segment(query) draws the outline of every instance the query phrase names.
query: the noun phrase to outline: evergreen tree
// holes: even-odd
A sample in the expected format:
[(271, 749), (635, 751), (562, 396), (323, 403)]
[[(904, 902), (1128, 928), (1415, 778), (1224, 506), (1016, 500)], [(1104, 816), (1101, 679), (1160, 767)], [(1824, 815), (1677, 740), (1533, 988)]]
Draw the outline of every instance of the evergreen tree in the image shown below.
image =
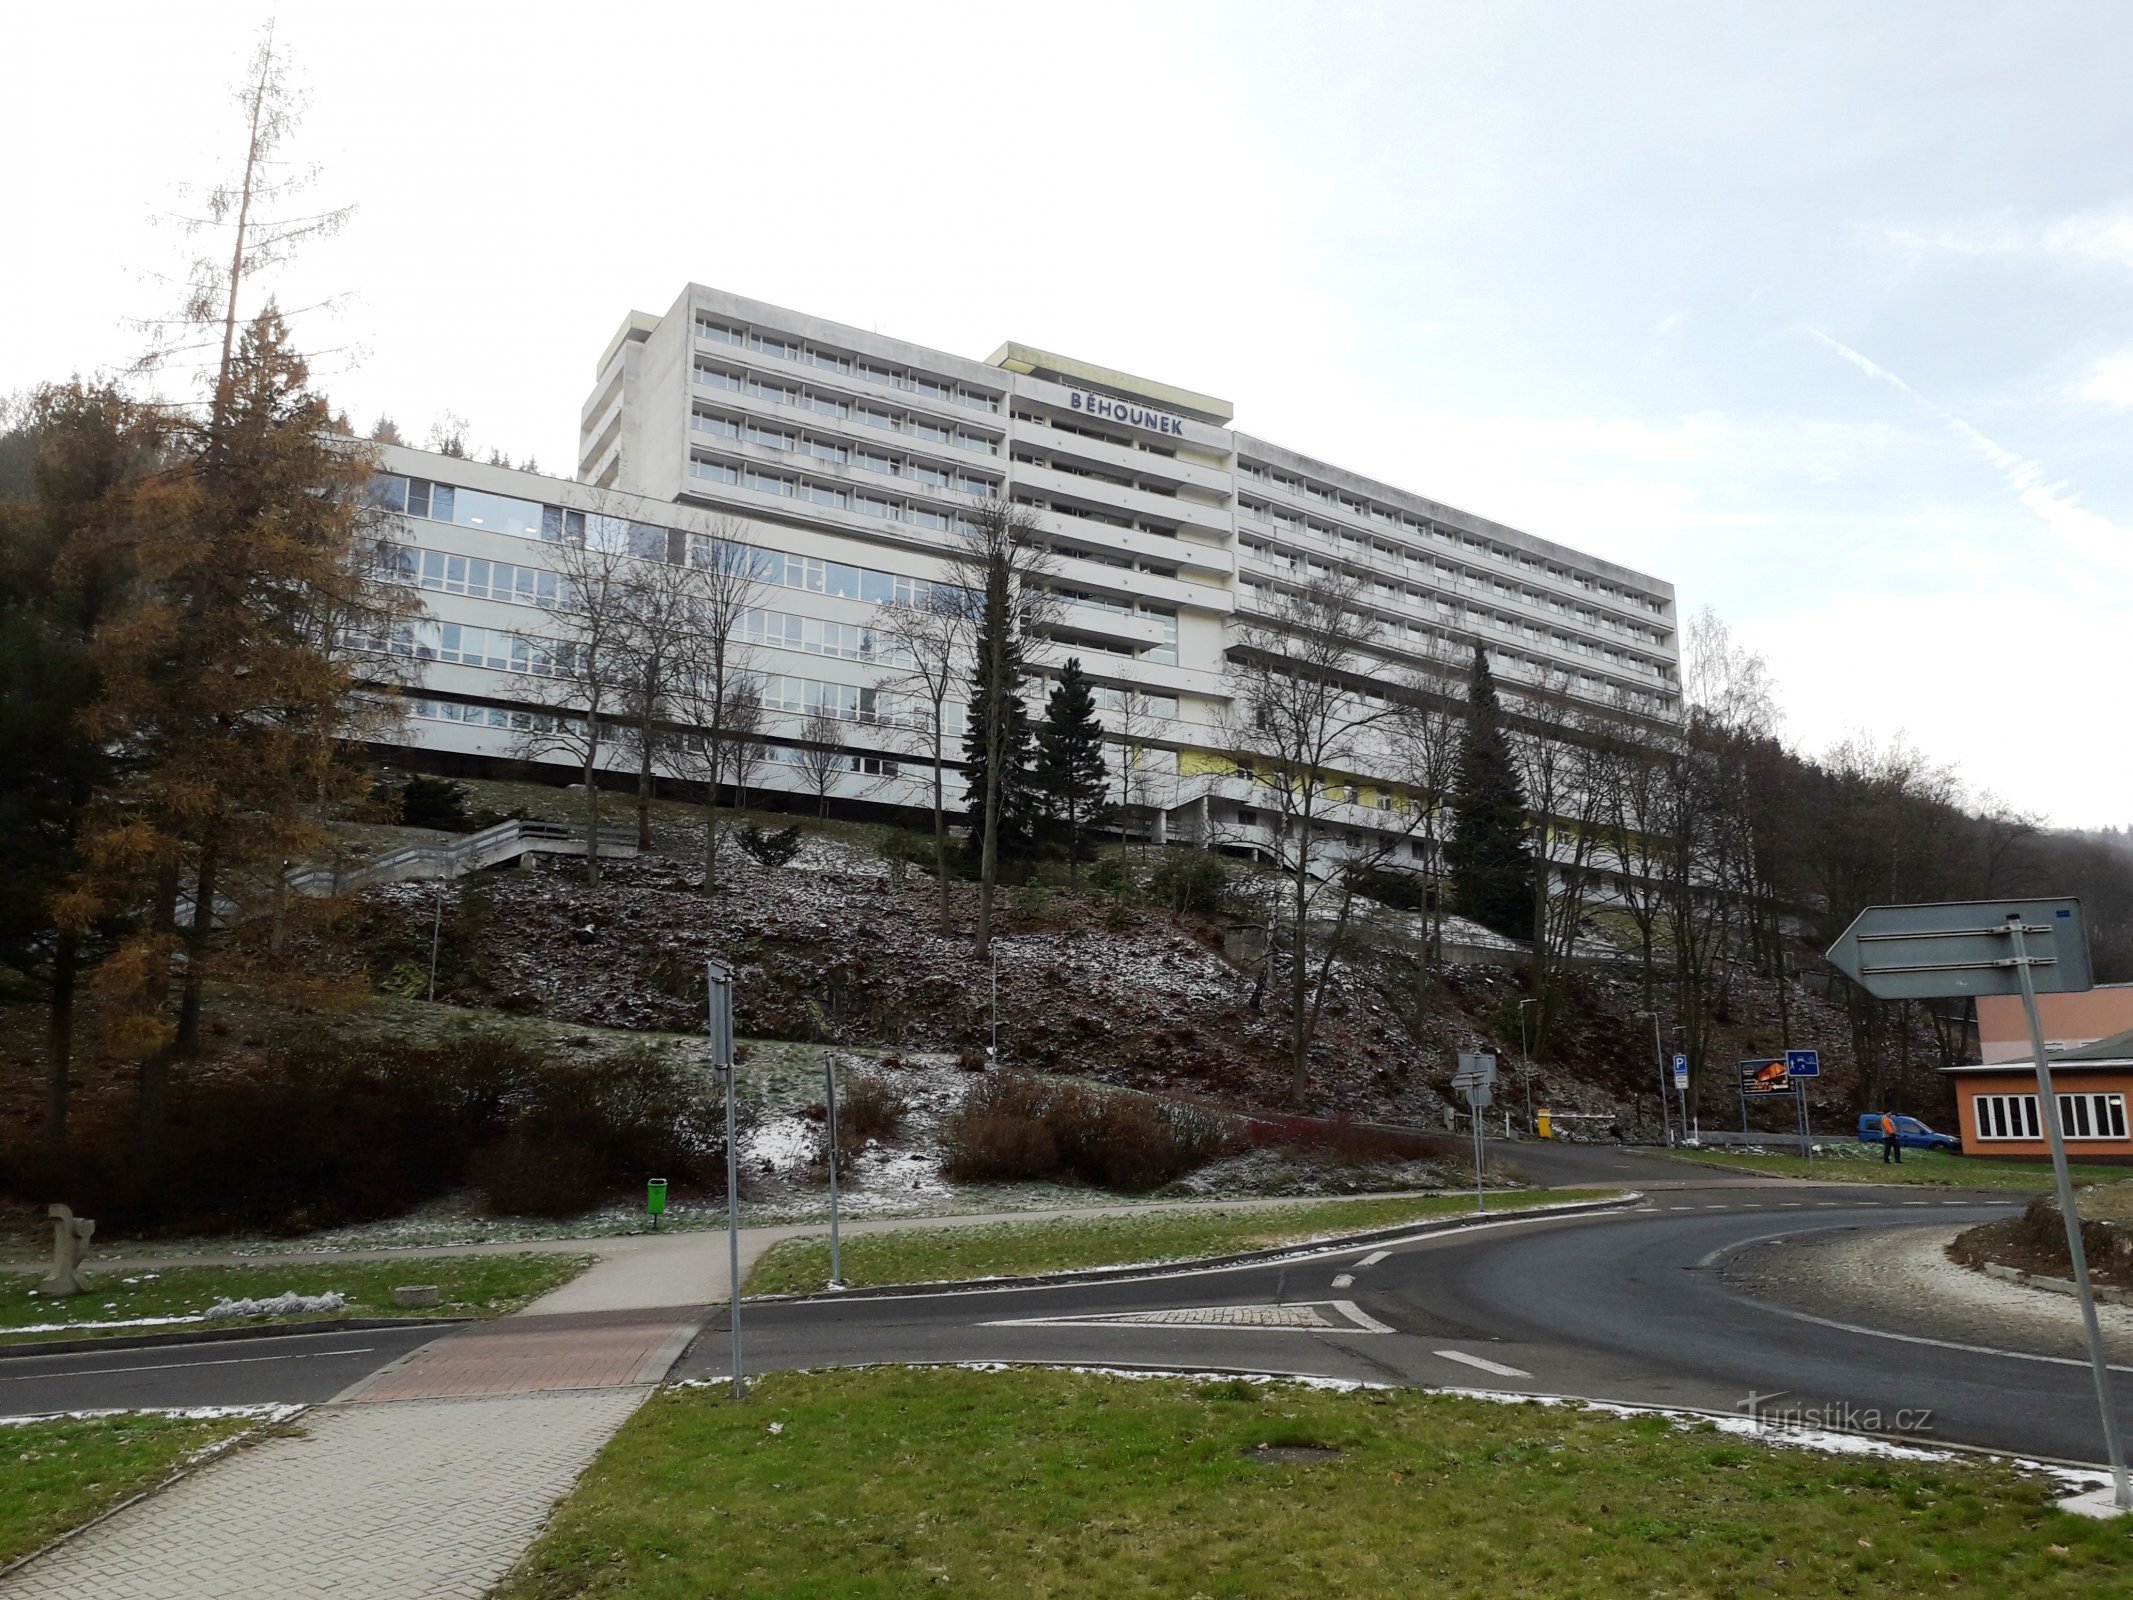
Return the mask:
[(1535, 879), (1529, 844), (1525, 799), (1503, 725), (1502, 712), (1484, 648), (1475, 647), (1452, 807), (1453, 831), (1445, 852), (1454, 902), (1460, 913), (1505, 936), (1529, 940), (1533, 936)]
[(1107, 820), (1107, 773), (1103, 753), (1103, 726), (1096, 714), (1094, 698), (1078, 658), (1069, 658), (1048, 700), (1045, 723), (1039, 731), (1036, 782), (1046, 808), (1048, 831), (1065, 847), (1071, 882), (1078, 885), (1078, 864), (1095, 856), (1093, 835)]
[[(146, 905), (149, 914), (103, 966), (107, 1044), (142, 1060), (139, 1119), (144, 1151), (155, 1150), (173, 1059), (197, 1054), (218, 909), (274, 896), (282, 861), (312, 855), (323, 841), (314, 810), (351, 794), (356, 772), (335, 759), (332, 737), (361, 691), (358, 660), (330, 649), (320, 618), (360, 613), (376, 580), (357, 559), (366, 457), (324, 431), (328, 413), (272, 304), (243, 329), (210, 417), (133, 498), (122, 552), (139, 576), (124, 618), (97, 631), (89, 657), (100, 691), (81, 719), (86, 732), (128, 753), (130, 767), (80, 838), (88, 870), (71, 900), (77, 921)], [(183, 979), (175, 1021), (163, 1007), (174, 967)]]
[(965, 846), (972, 864), (982, 862), (986, 835), (986, 806), (993, 742), (989, 735), (989, 708), (997, 704), (1004, 709), (997, 800), (998, 829), (995, 859), (1007, 863), (1026, 861), (1033, 854), (1039, 810), (1034, 771), (1035, 747), (1025, 702), (1017, 691), (1024, 675), (1022, 643), (1013, 607), (1004, 600), (1005, 576), (1001, 576), (1002, 602), (995, 605), (990, 594), (979, 615), (965, 738), (968, 832)]
[(101, 690), (90, 652), (97, 631), (124, 610), (133, 575), (118, 551), (133, 495), (156, 463), (164, 432), (154, 413), (107, 387), (77, 383), (40, 390), (26, 405), (23, 423), (6, 444), (23, 469), (0, 482), (0, 969), (0, 996), (39, 1000), (47, 1009), (47, 1093), (42, 1143), (55, 1179), (65, 1159), (77, 987), (108, 947), (109, 927), (69, 916), (69, 891), (85, 863), (78, 847), (93, 801), (125, 769), (125, 747), (89, 735), (82, 721)]

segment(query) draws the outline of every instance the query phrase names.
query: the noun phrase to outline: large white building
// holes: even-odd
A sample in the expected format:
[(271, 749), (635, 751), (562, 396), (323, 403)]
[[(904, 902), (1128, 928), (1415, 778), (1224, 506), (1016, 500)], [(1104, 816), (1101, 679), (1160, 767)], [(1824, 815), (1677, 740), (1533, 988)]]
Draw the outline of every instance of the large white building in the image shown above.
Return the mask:
[[(1008, 498), (1034, 507), (1057, 557), (1050, 661), (1076, 654), (1097, 684), (1142, 701), (1150, 713), (1134, 826), (1247, 841), (1264, 816), (1228, 753), (1225, 651), (1240, 616), (1276, 606), (1280, 589), (1336, 572), (1359, 578), (1381, 626), (1371, 647), (1388, 681), (1486, 648), (1507, 692), (1542, 685), (1621, 714), (1669, 719), (1678, 711), (1678, 649), (1672, 585), (1241, 433), (1227, 401), (1011, 343), (979, 362), (692, 285), (663, 316), (632, 314), (603, 353), (581, 415), (578, 478), (566, 481), (393, 446), (384, 449), (378, 498), (404, 515), (407, 567), (428, 611), (395, 645), (423, 661), (408, 742), (474, 759), (518, 757), (533, 706), (554, 701), (539, 680), (544, 640), (555, 638), (553, 546), (582, 537), (588, 515), (647, 560), (687, 560), (691, 535), (735, 537), (775, 554), (749, 634), (773, 719), (759, 788), (797, 788), (797, 774), (776, 762), (808, 712), (827, 711), (849, 725), (848, 767), (838, 792), (850, 804), (924, 806), (931, 787), (870, 628), (881, 606), (940, 574), (943, 546), (975, 498)], [(1353, 789), (1355, 827), (1369, 827), (1383, 800)]]

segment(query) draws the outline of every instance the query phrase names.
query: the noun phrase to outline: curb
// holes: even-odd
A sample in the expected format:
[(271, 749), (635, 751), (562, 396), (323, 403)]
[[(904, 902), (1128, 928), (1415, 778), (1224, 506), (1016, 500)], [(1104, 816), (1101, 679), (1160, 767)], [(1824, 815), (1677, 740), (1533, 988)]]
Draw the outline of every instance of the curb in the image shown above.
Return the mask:
[[(1989, 1277), (2031, 1288), (2067, 1296), (2078, 1296), (2078, 1288), (2074, 1280), (2034, 1273), (1994, 1261), (1987, 1261), (1982, 1266), (1981, 1271)], [(2119, 1305), (2133, 1304), (2133, 1291), (2108, 1285), (2092, 1285), (2094, 1297), (2098, 1302)]]
[(254, 1325), (217, 1329), (203, 1327), (162, 1333), (30, 1342), (0, 1343), (0, 1360), (91, 1351), (151, 1348), (167, 1345), (221, 1342), (335, 1332), (454, 1326), (481, 1319), (455, 1317), (447, 1318), (366, 1318), (324, 1319), (298, 1323)]
[(797, 1303), (963, 1293), (975, 1291), (1131, 1281), (1145, 1277), (1268, 1263), (1399, 1239), (1419, 1239), (1468, 1230), (1481, 1225), (1609, 1213), (1633, 1209), (1647, 1198), (1641, 1191), (1627, 1191), (1616, 1199), (1522, 1208), (1506, 1212), (1470, 1214), (1454, 1218), (1420, 1219), (1416, 1222), (1232, 1254), (1076, 1270), (1056, 1273), (880, 1285), (835, 1290), (743, 1296), (746, 1304)]

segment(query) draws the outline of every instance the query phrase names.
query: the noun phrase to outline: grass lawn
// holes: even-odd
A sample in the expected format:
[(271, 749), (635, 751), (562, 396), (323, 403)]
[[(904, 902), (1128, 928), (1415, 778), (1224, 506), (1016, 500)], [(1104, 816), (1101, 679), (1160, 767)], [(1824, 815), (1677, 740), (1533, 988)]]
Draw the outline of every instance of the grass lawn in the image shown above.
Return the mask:
[[(1421, 1197), (1344, 1199), (1245, 1209), (1221, 1207), (1157, 1212), (1125, 1217), (1079, 1218), (889, 1231), (847, 1236), (841, 1246), (846, 1282), (857, 1286), (1034, 1274), (1130, 1263), (1176, 1261), (1270, 1247), (1473, 1212), (1471, 1194)], [(826, 1237), (785, 1241), (762, 1255), (746, 1279), (746, 1293), (808, 1292), (820, 1289), (829, 1276), (829, 1246)], [(1488, 1210), (1506, 1212), (1538, 1205), (1607, 1198), (1612, 1191), (1550, 1191), (1544, 1194), (1493, 1195)]]
[(0, 1425), (0, 1566), (6, 1565), (136, 1493), (160, 1482), (192, 1454), (258, 1426), (253, 1417), (176, 1418), (140, 1412), (115, 1416)]
[[(1238, 1381), (1140, 1380), (1055, 1372), (882, 1369), (766, 1376), (741, 1405), (711, 1387), (663, 1391), (632, 1417), (498, 1594), (510, 1600), (630, 1594), (638, 1600), (696, 1600), (708, 1596), (899, 1597), (921, 1592), (1069, 1597), (1473, 1597), (1479, 1599), (1873, 1595), (2093, 1596), (2120, 1591), (2133, 1554), (2133, 1525), (2085, 1520), (2047, 1507), (2045, 1487), (2003, 1466), (1834, 1458), (1644, 1418), (1399, 1391), (1343, 1394)], [(1330, 1446), (1338, 1457), (1267, 1461), (1258, 1446)]]
[[(90, 1258), (91, 1292), (60, 1301), (36, 1295), (36, 1274), (0, 1272), (0, 1342), (155, 1333), (204, 1326), (223, 1327), (340, 1317), (494, 1316), (510, 1312), (580, 1273), (593, 1259), (586, 1255), (527, 1253), (301, 1263), (265, 1262), (236, 1266), (186, 1267), (135, 1273), (97, 1272)], [(349, 1301), (340, 1311), (299, 1313), (296, 1318), (218, 1318), (211, 1324), (138, 1325), (137, 1319), (193, 1316), (222, 1299), (268, 1299), (290, 1291), (310, 1297), (340, 1291)], [(440, 1306), (432, 1310), (402, 1310), (392, 1305), (391, 1288), (409, 1284), (436, 1284), (442, 1291)], [(65, 1325), (39, 1334), (12, 1331), (51, 1324)]]
[[(2053, 1182), (2050, 1164), (2008, 1162), (1908, 1149), (1901, 1164), (1883, 1164), (1879, 1147), (1839, 1145), (1806, 1161), (1798, 1156), (1713, 1149), (1694, 1153), (1667, 1151), (1673, 1159), (1724, 1168), (1833, 1182), (1887, 1183), (1967, 1188), (2048, 1191)], [(2075, 1183), (2111, 1182), (2127, 1177), (2127, 1168), (2074, 1163), (2071, 1168)]]

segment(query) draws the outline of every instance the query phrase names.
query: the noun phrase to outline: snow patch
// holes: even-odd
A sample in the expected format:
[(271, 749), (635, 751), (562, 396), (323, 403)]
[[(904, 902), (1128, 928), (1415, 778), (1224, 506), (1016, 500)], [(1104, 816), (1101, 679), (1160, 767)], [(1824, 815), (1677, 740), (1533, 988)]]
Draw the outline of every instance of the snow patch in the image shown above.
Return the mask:
[(347, 1305), (347, 1297), (339, 1291), (330, 1291), (321, 1295), (307, 1296), (288, 1291), (278, 1296), (267, 1298), (220, 1299), (203, 1313), (204, 1319), (211, 1320), (256, 1316), (273, 1316), (338, 1311)]
[(0, 1427), (16, 1427), (63, 1420), (90, 1420), (126, 1416), (156, 1416), (184, 1420), (211, 1420), (227, 1418), (253, 1418), (265, 1423), (276, 1423), (294, 1416), (306, 1409), (303, 1405), (284, 1403), (168, 1408), (98, 1408), (0, 1417)]

